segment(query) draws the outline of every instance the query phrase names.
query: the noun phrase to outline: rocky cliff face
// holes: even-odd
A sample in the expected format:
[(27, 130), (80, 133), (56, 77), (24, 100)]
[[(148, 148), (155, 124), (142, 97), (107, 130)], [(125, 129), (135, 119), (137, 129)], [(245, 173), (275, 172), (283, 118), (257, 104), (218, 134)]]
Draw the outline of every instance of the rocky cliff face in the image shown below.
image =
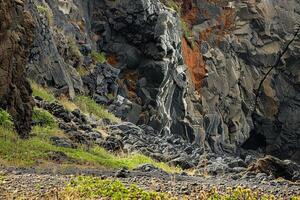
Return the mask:
[(259, 83), (268, 69), (273, 66), (286, 45), (293, 35), (299, 19), (299, 3), (292, 1), (287, 2), (262, 0), (263, 1), (254, 1), (234, 2), (223, 8), (209, 5), (204, 1), (195, 1), (193, 5), (201, 13), (206, 12), (210, 16), (217, 16), (212, 18), (198, 14), (193, 23), (193, 29), (194, 35), (199, 36), (201, 52), (205, 59), (205, 67), (207, 71), (207, 75), (203, 80), (201, 91), (202, 100), (204, 125), (206, 137), (214, 151), (221, 151), (234, 152), (247, 141), (244, 147), (252, 147), (261, 145), (267, 152), (283, 158), (292, 158), (299, 161), (299, 97), (299, 67), (295, 58), (299, 56), (299, 37), (294, 41), (278, 66), (267, 79), (264, 83), (259, 100), (259, 105), (253, 116), (255, 94)]
[[(131, 91), (132, 82), (125, 80), (125, 84), (120, 85), (120, 94), (126, 98), (131, 99), (130, 91), (135, 94), (134, 102), (131, 106), (140, 117), (139, 123), (146, 123), (164, 134), (176, 134), (211, 151), (219, 153), (237, 153), (243, 146), (247, 148), (258, 148), (259, 146), (267, 152), (283, 158), (293, 158), (299, 161), (299, 104), (298, 99), (299, 89), (298, 85), (299, 73), (296, 60), (299, 50), (299, 38), (291, 45), (279, 66), (264, 82), (261, 96), (259, 100), (259, 106), (253, 115), (256, 90), (266, 71), (275, 63), (283, 49), (294, 33), (296, 24), (299, 20), (299, 4), (294, 1), (287, 5), (281, 2), (273, 1), (257, 1), (234, 2), (222, 5), (218, 2), (196, 1), (184, 1), (182, 7), (186, 9), (182, 16), (188, 23), (193, 32), (193, 38), (187, 38), (195, 41), (193, 45), (188, 45), (185, 39), (181, 38), (180, 17), (173, 11), (168, 9), (158, 2), (141, 0), (132, 2), (116, 1), (105, 1), (95, 5), (96, 12), (92, 19), (92, 30), (99, 35), (98, 48), (110, 54), (116, 55), (118, 59), (118, 66), (121, 70), (121, 80), (129, 71), (136, 72), (136, 77), (131, 79), (137, 86)], [(128, 119), (132, 118), (129, 113)]]
[(31, 43), (33, 38), (34, 22), (30, 13), (25, 9), (26, 1), (18, 0), (13, 1), (1, 1), (0, 4), (0, 75), (0, 107), (8, 110), (8, 112), (13, 116), (15, 127), (21, 137), (26, 138), (31, 130), (31, 112), (33, 103), (30, 86), (24, 75), (28, 52)]
[[(30, 78), (41, 84), (51, 87), (58, 95), (63, 94), (73, 98), (76, 94), (83, 93), (90, 95), (99, 103), (107, 105), (110, 110), (123, 119), (139, 125), (147, 124), (153, 127), (157, 135), (164, 137), (175, 135), (194, 145), (211, 152), (236, 154), (243, 153), (243, 148), (259, 149), (282, 158), (290, 158), (300, 161), (299, 88), (300, 72), (297, 59), (299, 55), (299, 36), (292, 44), (278, 66), (268, 77), (263, 85), (258, 106), (254, 112), (256, 89), (268, 69), (275, 64), (280, 52), (291, 38), (299, 18), (300, 4), (296, 1), (263, 0), (235, 1), (227, 3), (220, 1), (192, 0), (174, 1), (174, 5), (180, 5), (181, 10), (169, 8), (158, 0), (105, 0), (101, 1), (61, 0), (53, 0), (31, 1), (27, 4), (37, 23), (33, 45), (26, 68)], [(107, 62), (102, 64), (100, 51), (105, 53)]]

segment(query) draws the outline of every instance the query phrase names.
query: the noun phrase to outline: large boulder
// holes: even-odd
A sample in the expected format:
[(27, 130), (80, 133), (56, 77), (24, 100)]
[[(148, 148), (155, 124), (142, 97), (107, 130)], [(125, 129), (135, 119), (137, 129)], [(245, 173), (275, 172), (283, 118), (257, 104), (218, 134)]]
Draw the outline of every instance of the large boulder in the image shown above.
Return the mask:
[(281, 160), (277, 158), (270, 156), (266, 156), (266, 157), (259, 159), (248, 168), (248, 172), (249, 171), (257, 173), (265, 173), (265, 174), (274, 176), (276, 178), (280, 178), (278, 177), (284, 178), (288, 180), (295, 181), (300, 181), (300, 166), (293, 162), (289, 160)]

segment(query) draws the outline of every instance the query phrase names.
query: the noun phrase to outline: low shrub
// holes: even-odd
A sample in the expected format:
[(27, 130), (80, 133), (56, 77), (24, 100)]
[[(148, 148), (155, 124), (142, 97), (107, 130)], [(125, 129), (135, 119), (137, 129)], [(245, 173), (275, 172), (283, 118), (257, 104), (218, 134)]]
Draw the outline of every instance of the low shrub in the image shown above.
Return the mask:
[(83, 56), (79, 49), (79, 48), (76, 43), (76, 39), (74, 38), (75, 37), (70, 35), (66, 37), (68, 46), (69, 48), (69, 52), (71, 56), (71, 57), (80, 62), (83, 60)]
[(37, 96), (40, 97), (45, 100), (49, 102), (52, 102), (56, 100), (55, 96), (54, 95), (50, 90), (39, 85), (33, 81), (31, 81), (31, 87), (33, 92), (33, 96)]
[(12, 128), (13, 126), (12, 118), (11, 117), (8, 112), (0, 108), (0, 126), (2, 126), (6, 128)]
[(49, 25), (52, 25), (53, 23), (53, 14), (50, 8), (45, 5), (36, 5), (37, 11), (41, 14), (45, 16), (47, 20)]
[(152, 200), (161, 199), (159, 200), (169, 199), (167, 194), (150, 191), (146, 191), (137, 187), (137, 186), (133, 184), (128, 187), (125, 186), (121, 181), (117, 180), (113, 181), (108, 179), (102, 180), (98, 178), (87, 176), (79, 176), (72, 180), (71, 180), (69, 184), (61, 194), (62, 198), (81, 199), (99, 199), (106, 198), (114, 200), (136, 199), (147, 200)]
[(97, 104), (92, 98), (85, 96), (79, 96), (75, 98), (74, 102), (80, 109), (82, 111), (87, 114), (92, 114), (101, 119), (108, 119), (113, 122), (116, 122), (120, 120), (112, 114), (106, 110), (104, 106)]
[(54, 116), (47, 111), (39, 108), (34, 108), (33, 111), (33, 115), (32, 117), (33, 121), (41, 126), (46, 127), (53, 128), (57, 126), (56, 120), (55, 120)]
[(99, 52), (93, 51), (91, 52), (91, 56), (94, 62), (98, 63), (102, 63), (106, 62), (106, 58), (104, 53), (103, 52)]

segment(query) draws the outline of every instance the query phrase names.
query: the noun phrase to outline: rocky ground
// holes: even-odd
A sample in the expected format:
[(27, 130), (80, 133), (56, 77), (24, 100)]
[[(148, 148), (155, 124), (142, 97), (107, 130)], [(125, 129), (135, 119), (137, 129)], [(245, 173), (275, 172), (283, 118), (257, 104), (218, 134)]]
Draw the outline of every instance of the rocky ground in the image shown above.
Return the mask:
[(238, 179), (233, 176), (224, 175), (212, 176), (190, 176), (185, 173), (177, 174), (169, 174), (155, 168), (150, 165), (144, 165), (130, 172), (125, 170), (111, 171), (87, 170), (77, 170), (75, 174), (73, 170), (58, 171), (54, 173), (49, 170), (19, 169), (11, 168), (1, 169), (0, 192), (0, 199), (16, 199), (20, 198), (31, 199), (58, 199), (58, 192), (64, 188), (68, 182), (78, 174), (91, 175), (104, 178), (120, 179), (124, 184), (128, 185), (133, 183), (144, 189), (153, 191), (170, 193), (172, 196), (181, 197), (185, 196), (188, 199), (198, 199), (201, 191), (208, 191), (215, 187), (222, 191), (229, 187), (244, 186), (253, 190), (257, 190), (266, 193), (274, 194), (276, 197), (280, 197), (287, 199), (292, 196), (300, 195), (300, 182), (292, 182), (282, 179), (275, 179), (262, 173), (257, 175), (249, 173), (244, 175)]

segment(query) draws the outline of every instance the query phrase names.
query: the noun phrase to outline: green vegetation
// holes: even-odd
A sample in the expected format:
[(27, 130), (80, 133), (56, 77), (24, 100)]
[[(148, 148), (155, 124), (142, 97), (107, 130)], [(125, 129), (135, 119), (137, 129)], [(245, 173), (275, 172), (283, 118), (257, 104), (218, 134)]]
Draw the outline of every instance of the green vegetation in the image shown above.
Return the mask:
[[(158, 199), (162, 200), (181, 199), (189, 199), (189, 196), (171, 196), (170, 194), (147, 191), (139, 188), (135, 185), (131, 185), (127, 187), (119, 180), (112, 180), (106, 179), (102, 180), (99, 178), (88, 176), (80, 176), (71, 180), (67, 186), (59, 194), (60, 197), (64, 199), (103, 199), (122, 200), (137, 199), (154, 200)], [(219, 191), (215, 188), (213, 188), (209, 191), (210, 190), (201, 190), (197, 195), (198, 199), (207, 200), (272, 200), (277, 198), (273, 195), (264, 193), (259, 190), (253, 190), (243, 187), (239, 186), (235, 188), (229, 188), (225, 191)], [(289, 199), (292, 200), (299, 200), (299, 196), (295, 196)]]
[(68, 46), (69, 47), (69, 51), (71, 55), (73, 58), (79, 60), (77, 61), (81, 61), (83, 58), (83, 56), (78, 47), (76, 43), (76, 41), (74, 37), (74, 36), (69, 35), (69, 36), (66, 37)]
[(77, 104), (76, 106), (74, 102), (70, 101), (67, 97), (63, 96), (60, 96), (58, 100), (60, 104), (64, 106), (64, 108), (71, 112), (72, 111), (76, 109), (78, 109), (78, 108)]
[(104, 106), (97, 104), (92, 98), (85, 96), (79, 96), (75, 98), (74, 103), (79, 107), (81, 111), (87, 114), (92, 114), (101, 119), (101, 118), (108, 119), (113, 122), (115, 122), (119, 121), (119, 119), (115, 117), (112, 113), (108, 112), (104, 107)]
[(104, 63), (106, 60), (105, 54), (103, 52), (99, 52), (93, 51), (91, 52), (91, 56), (94, 62), (99, 63)]
[[(70, 111), (72, 111), (77, 108), (79, 108), (83, 113), (88, 114), (92, 114), (99, 118), (100, 119), (108, 119), (113, 122), (117, 122), (120, 120), (107, 110), (104, 106), (97, 104), (92, 98), (85, 96), (77, 96), (73, 102), (69, 100), (65, 97), (58, 99), (59, 104), (60, 103)], [(31, 85), (33, 92), (33, 96), (38, 96), (45, 100), (49, 102), (53, 102), (57, 100), (56, 99), (53, 94), (49, 89), (43, 87), (32, 81), (31, 80)]]
[(179, 2), (177, 2), (173, 0), (161, 0), (162, 3), (167, 7), (175, 11), (180, 15), (181, 11), (181, 3)]
[(0, 183), (1, 185), (4, 181), (5, 179), (5, 176), (1, 174), (0, 175)]
[(43, 87), (32, 81), (31, 82), (31, 87), (33, 91), (33, 96), (38, 96), (49, 102), (52, 102), (56, 100), (52, 92), (48, 89)]
[(80, 176), (70, 181), (69, 184), (61, 194), (61, 196), (70, 199), (97, 199), (106, 198), (114, 200), (126, 200), (133, 199), (150, 200), (161, 199), (161, 200), (170, 198), (166, 194), (143, 190), (134, 185), (127, 187), (121, 182), (118, 180), (114, 181), (106, 179), (107, 180), (102, 180), (98, 178), (87, 176)]
[(48, 7), (45, 5), (36, 5), (36, 7), (39, 13), (46, 17), (47, 20), (49, 25), (52, 25), (53, 23), (53, 14), (49, 7)]
[(181, 26), (183, 31), (183, 35), (189, 44), (191, 48), (194, 48), (195, 42), (193, 34), (188, 25), (184, 20), (184, 19), (181, 18)]
[(2, 126), (6, 128), (11, 128), (13, 127), (13, 123), (11, 117), (8, 112), (0, 108), (0, 126)]
[[(217, 191), (217, 189), (212, 187), (211, 191), (201, 191), (200, 194), (199, 199), (208, 200), (241, 200), (239, 199), (248, 200), (275, 200), (276, 198), (275, 196), (271, 194), (267, 194), (259, 190), (252, 190), (248, 188), (239, 186), (235, 188), (227, 188), (227, 190), (223, 192)], [(289, 199), (293, 200), (297, 200), (300, 198), (296, 196), (293, 197)]]
[(34, 108), (33, 113), (32, 119), (37, 123), (38, 123), (45, 127), (54, 128), (56, 127), (56, 121), (53, 115), (48, 112), (48, 111), (38, 108)]
[(82, 66), (81, 66), (77, 68), (77, 71), (78, 73), (81, 77), (89, 74), (89, 70)]
[[(99, 146), (95, 146), (87, 150), (83, 146), (76, 149), (58, 147), (51, 144), (50, 137), (54, 136), (65, 137), (63, 132), (58, 127), (53, 116), (49, 113), (41, 109), (35, 109), (34, 114), (34, 118), (43, 122), (44, 126), (35, 126), (32, 131), (31, 136), (28, 140), (21, 140), (13, 129), (9, 129), (3, 126), (3, 122), (0, 126), (0, 163), (9, 166), (25, 167), (34, 166), (40, 164), (52, 162), (48, 155), (54, 152), (62, 152), (71, 160), (74, 165), (94, 167), (104, 167), (116, 169), (119, 168), (125, 168), (132, 169), (142, 164), (149, 163), (166, 171), (171, 172), (179, 172), (180, 169), (171, 167), (164, 163), (159, 163), (143, 155), (137, 154), (118, 156), (111, 154)], [(4, 119), (8, 121), (5, 111), (5, 115)]]

